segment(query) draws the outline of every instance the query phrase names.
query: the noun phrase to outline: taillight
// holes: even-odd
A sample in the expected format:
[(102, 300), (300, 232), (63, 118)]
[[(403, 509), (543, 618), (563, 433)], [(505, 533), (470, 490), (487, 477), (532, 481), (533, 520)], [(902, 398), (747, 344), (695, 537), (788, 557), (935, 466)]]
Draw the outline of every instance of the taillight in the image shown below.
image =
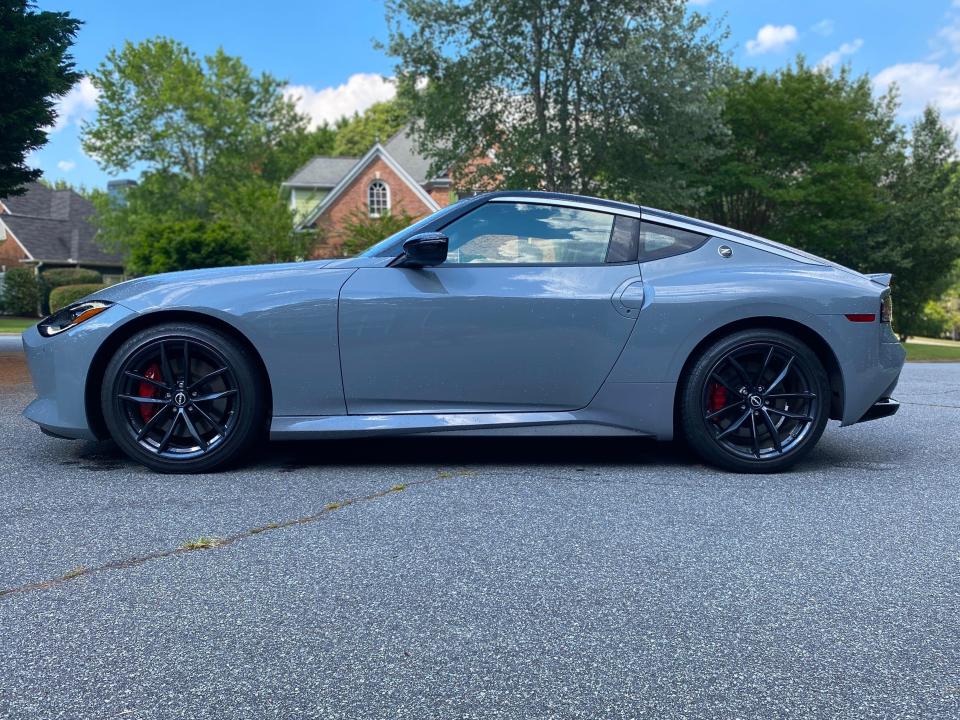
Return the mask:
[(881, 300), (880, 321), (883, 323), (891, 323), (893, 315), (893, 305), (891, 292), (887, 291), (882, 297)]

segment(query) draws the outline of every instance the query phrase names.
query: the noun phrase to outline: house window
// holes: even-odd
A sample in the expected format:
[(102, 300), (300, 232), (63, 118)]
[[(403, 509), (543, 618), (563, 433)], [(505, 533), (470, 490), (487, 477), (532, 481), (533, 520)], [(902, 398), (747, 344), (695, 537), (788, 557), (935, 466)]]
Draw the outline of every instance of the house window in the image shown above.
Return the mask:
[(370, 217), (379, 217), (389, 213), (390, 209), (389, 187), (383, 181), (375, 180), (368, 186), (368, 207)]

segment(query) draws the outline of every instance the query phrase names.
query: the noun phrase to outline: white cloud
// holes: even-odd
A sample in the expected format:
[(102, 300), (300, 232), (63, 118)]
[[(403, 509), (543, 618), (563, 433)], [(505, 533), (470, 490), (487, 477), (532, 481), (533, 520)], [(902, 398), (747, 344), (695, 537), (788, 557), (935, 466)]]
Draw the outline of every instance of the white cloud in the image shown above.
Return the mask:
[(93, 84), (88, 76), (84, 76), (65, 94), (58, 99), (55, 104), (56, 118), (54, 125), (46, 130), (50, 132), (57, 132), (72, 124), (78, 124), (89, 116), (95, 110), (99, 91)]
[(711, 0), (688, 0), (688, 4), (692, 6), (704, 6), (713, 1)]
[(835, 24), (832, 19), (823, 19), (812, 26), (811, 29), (814, 33), (825, 37), (830, 35), (834, 32)]
[(859, 38), (852, 42), (844, 43), (837, 49), (829, 53), (823, 57), (817, 67), (829, 69), (835, 67), (845, 57), (856, 53), (863, 45), (863, 40)]
[(349, 116), (356, 112), (362, 112), (375, 103), (391, 99), (396, 95), (396, 89), (393, 81), (376, 74), (366, 73), (359, 73), (350, 76), (347, 82), (338, 86), (316, 89), (307, 85), (290, 85), (285, 88), (284, 95), (294, 100), (298, 110), (309, 116), (314, 127), (325, 121), (331, 124), (342, 116)]
[(75, 168), (76, 164), (74, 161), (61, 160), (57, 164), (58, 169), (65, 173), (69, 172)]
[(757, 32), (756, 38), (747, 41), (746, 48), (749, 54), (755, 55), (784, 49), (790, 43), (797, 39), (798, 35), (795, 25), (776, 26), (768, 23)]
[(879, 92), (884, 92), (895, 82), (898, 87), (902, 104), (902, 114), (906, 116), (917, 116), (927, 104), (935, 104), (947, 115), (960, 113), (960, 63), (947, 67), (928, 62), (916, 62), (893, 65), (883, 70), (873, 78), (874, 88)]

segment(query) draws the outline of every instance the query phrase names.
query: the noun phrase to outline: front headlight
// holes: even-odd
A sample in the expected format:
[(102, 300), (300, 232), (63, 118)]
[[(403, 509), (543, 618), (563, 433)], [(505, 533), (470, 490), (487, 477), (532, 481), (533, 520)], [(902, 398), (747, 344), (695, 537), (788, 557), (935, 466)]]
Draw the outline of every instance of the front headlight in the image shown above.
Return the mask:
[(72, 304), (54, 313), (43, 320), (37, 326), (40, 334), (49, 337), (61, 333), (94, 317), (108, 308), (112, 303), (100, 301), (87, 301)]

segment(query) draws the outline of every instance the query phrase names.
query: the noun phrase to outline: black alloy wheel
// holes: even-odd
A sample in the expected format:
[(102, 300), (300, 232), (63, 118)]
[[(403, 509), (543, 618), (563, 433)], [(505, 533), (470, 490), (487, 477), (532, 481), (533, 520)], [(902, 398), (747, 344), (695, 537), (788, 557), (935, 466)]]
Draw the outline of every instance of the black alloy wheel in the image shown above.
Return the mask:
[(201, 472), (219, 467), (239, 456), (262, 425), (264, 410), (255, 367), (244, 348), (232, 338), (218, 331), (201, 326), (164, 325), (142, 331), (123, 344), (108, 366), (102, 391), (102, 410), (112, 437), (131, 457), (157, 470), (171, 472)]
[(745, 331), (720, 341), (706, 351), (694, 366), (684, 385), (681, 409), (683, 432), (691, 446), (709, 462), (735, 471), (764, 472), (786, 469), (816, 444), (823, 431), (829, 414), (830, 388), (823, 366), (810, 348), (792, 336), (776, 331)]

